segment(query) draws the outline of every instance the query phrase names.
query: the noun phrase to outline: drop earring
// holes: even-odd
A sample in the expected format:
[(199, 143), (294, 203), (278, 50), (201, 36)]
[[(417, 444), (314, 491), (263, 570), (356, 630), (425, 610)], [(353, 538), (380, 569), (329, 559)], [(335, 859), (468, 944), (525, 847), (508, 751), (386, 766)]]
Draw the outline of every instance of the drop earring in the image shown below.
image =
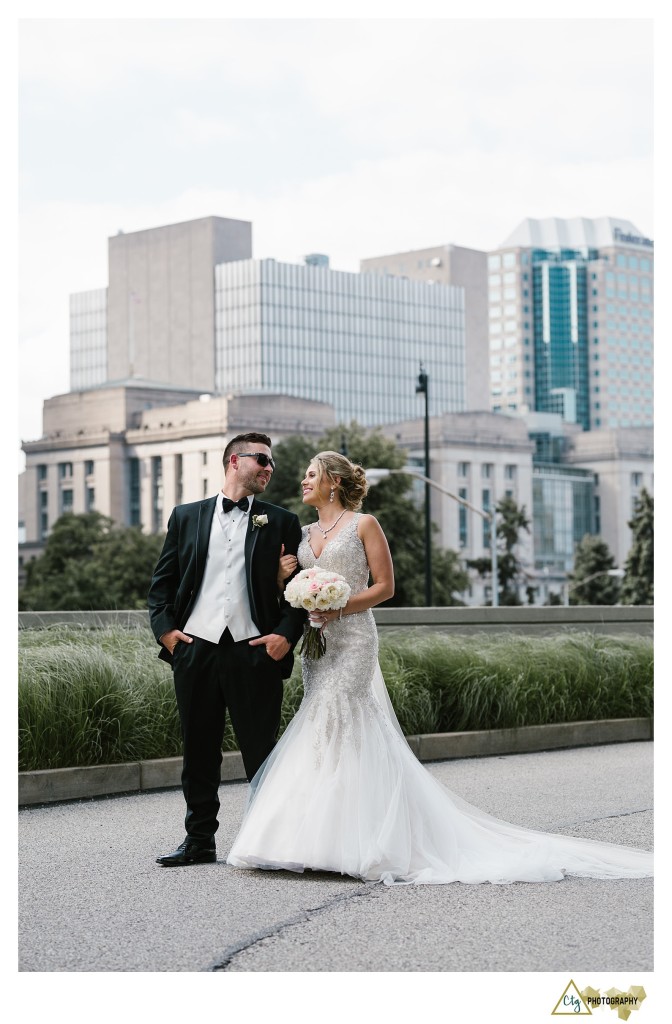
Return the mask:
[(334, 500), (334, 488), (332, 487), (330, 491), (329, 500), (331, 502), (335, 501)]

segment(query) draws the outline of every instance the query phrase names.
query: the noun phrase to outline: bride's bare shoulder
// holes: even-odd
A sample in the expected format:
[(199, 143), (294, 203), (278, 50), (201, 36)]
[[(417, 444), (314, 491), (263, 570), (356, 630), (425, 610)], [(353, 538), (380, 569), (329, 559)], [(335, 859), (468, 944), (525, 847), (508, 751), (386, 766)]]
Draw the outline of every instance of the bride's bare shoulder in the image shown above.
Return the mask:
[(357, 525), (357, 531), (360, 537), (377, 534), (382, 532), (382, 529), (377, 519), (373, 515), (366, 513), (360, 513)]

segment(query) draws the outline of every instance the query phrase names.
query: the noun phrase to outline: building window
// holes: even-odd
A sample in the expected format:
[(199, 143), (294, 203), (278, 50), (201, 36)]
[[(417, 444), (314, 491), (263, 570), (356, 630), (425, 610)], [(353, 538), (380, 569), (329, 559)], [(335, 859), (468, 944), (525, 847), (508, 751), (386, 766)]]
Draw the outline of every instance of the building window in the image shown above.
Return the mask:
[(481, 477), (484, 479), (490, 479), (492, 476), (493, 464), (483, 463), (481, 466)]
[(67, 479), (72, 477), (73, 473), (73, 466), (72, 462), (58, 463), (58, 470), (60, 479)]
[(93, 475), (94, 471), (94, 462), (91, 460), (85, 460), (85, 476), (89, 476)]
[(464, 478), (469, 476), (470, 463), (466, 462), (458, 462), (458, 476)]
[[(491, 527), (490, 520), (486, 519), (483, 519), (483, 547), (486, 548), (490, 546)], [(486, 512), (490, 510), (491, 493), (489, 489), (483, 489), (481, 497), (481, 507)]]
[(516, 480), (516, 465), (510, 464), (505, 466), (505, 479), (512, 480)]
[(86, 490), (86, 511), (91, 512), (95, 511), (95, 489), (92, 487), (88, 487)]
[(155, 534), (160, 531), (162, 527), (163, 515), (163, 477), (162, 456), (157, 456), (151, 458), (152, 506), (152, 530)]
[(643, 474), (640, 472), (632, 472), (631, 475), (631, 487), (638, 489), (642, 487), (643, 481)]
[(200, 454), (202, 454), (202, 465), (206, 467), (208, 460), (208, 455), (207, 451), (204, 451)]
[(129, 522), (131, 526), (139, 526), (141, 522), (140, 513), (140, 464), (138, 458), (131, 458), (129, 461)]
[(175, 503), (178, 504), (182, 503), (183, 497), (183, 459), (181, 454), (177, 454), (175, 457)]
[(39, 464), (37, 467), (37, 477), (39, 481), (43, 481), (47, 479), (47, 466), (44, 464)]
[[(459, 507), (459, 544), (460, 548), (466, 548), (468, 545), (468, 521), (467, 508), (460, 504)], [(460, 488), (457, 495), (464, 500), (468, 500), (468, 493), (466, 488)]]
[(208, 482), (207, 478), (203, 480), (203, 498), (207, 498), (209, 493), (208, 488)]
[(73, 513), (73, 493), (72, 489), (63, 489), (60, 496), (61, 504), (61, 514)]

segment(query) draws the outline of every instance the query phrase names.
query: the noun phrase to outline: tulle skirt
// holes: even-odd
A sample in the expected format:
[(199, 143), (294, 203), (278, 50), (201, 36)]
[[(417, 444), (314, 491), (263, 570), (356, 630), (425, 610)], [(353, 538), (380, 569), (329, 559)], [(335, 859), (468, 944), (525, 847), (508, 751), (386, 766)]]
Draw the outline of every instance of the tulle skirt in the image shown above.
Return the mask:
[(377, 666), (371, 685), (372, 700), (365, 702), (341, 693), (337, 701), (308, 697), (253, 780), (243, 822), (226, 862), (242, 868), (330, 871), (386, 884), (497, 883), (554, 881), (570, 875), (602, 879), (647, 877), (653, 874), (653, 854), (642, 850), (573, 837), (535, 831), (504, 822), (474, 807), (436, 781), (416, 758), (404, 738), (391, 706), (380, 670)]

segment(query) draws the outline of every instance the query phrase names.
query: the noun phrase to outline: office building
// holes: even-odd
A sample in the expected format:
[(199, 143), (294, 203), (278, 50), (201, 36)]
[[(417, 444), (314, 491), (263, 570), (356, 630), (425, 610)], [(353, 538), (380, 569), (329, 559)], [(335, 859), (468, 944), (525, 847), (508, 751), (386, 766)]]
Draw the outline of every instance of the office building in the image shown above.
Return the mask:
[(490, 409), (488, 362), (488, 308), (487, 253), (451, 244), (364, 259), (360, 261), (360, 273), (365, 274), (374, 273), (405, 278), (433, 285), (456, 286), (464, 289), (466, 410), (486, 410)]
[(246, 222), (210, 217), (195, 221), (115, 236), (109, 239), (109, 286), (71, 296), (71, 389), (83, 390), (112, 381), (137, 378), (221, 395), (255, 388), (333, 404), (338, 420), (373, 425), (417, 414), (415, 382), (422, 361), (431, 376), (430, 402), (433, 413), (465, 410), (465, 290), (461, 288), (373, 275), (331, 271), (326, 254), (309, 254), (303, 266), (251, 258), (251, 225)]
[(84, 390), (106, 382), (136, 377), (211, 393), (215, 388), (214, 340), (215, 332), (215, 294), (214, 267), (222, 263), (251, 257), (251, 223), (219, 217), (206, 218), (129, 233), (120, 232), (108, 240), (108, 287), (70, 295), (70, 317), (71, 391)]
[(576, 422), (585, 430), (652, 426), (653, 418), (653, 242), (627, 221), (606, 217), (596, 218), (525, 220), (498, 249), (488, 255), (491, 409), (513, 415), (532, 411), (560, 413), (567, 422)]
[(563, 461), (569, 466), (580, 466), (591, 472), (593, 479), (595, 532), (605, 540), (618, 566), (623, 568), (632, 543), (632, 531), (628, 525), (634, 512), (635, 504), (643, 489), (654, 496), (653, 428), (607, 428), (572, 435)]
[(216, 267), (217, 332), (215, 354), (217, 391), (257, 388), (328, 402), (334, 406), (337, 420), (371, 426), (418, 414), (420, 402), (414, 391), (421, 361), (431, 372), (430, 408), (435, 412), (464, 410), (465, 401), (464, 372), (464, 292), (456, 287), (433, 288), (425, 284), (388, 277), (334, 271), (318, 265), (289, 265), (269, 259), (240, 261)]
[(27, 466), (20, 478), (20, 556), (24, 561), (40, 553), (55, 521), (64, 513), (99, 512), (124, 525), (142, 526), (144, 532), (163, 532), (173, 505), (205, 498), (219, 490), (223, 480), (222, 453), (230, 437), (255, 428), (269, 434), (275, 443), (292, 434), (316, 439), (335, 422), (333, 408), (321, 402), (267, 393), (215, 396), (135, 379), (53, 397), (44, 403), (43, 437), (23, 444)]
[[(487, 411), (443, 415), (430, 418), (430, 477), (440, 487), (488, 513), (502, 497), (511, 497), (519, 507), (524, 507), (532, 522), (532, 458), (534, 445), (528, 437), (525, 423), (520, 418), (497, 415)], [(438, 545), (458, 552), (463, 561), (490, 557), (490, 521), (434, 487), (429, 489), (432, 520), (439, 528), (434, 540)], [(382, 432), (408, 452), (408, 465), (424, 475), (424, 420), (417, 419), (383, 426)], [(468, 592), (461, 597), (469, 604), (481, 605), (491, 600), (491, 579), (469, 570), (470, 581)], [(525, 582), (537, 583), (533, 568), (533, 541), (531, 532), (521, 534), (517, 555), (529, 574)], [(424, 501), (424, 484), (418, 482), (416, 488), (419, 507)], [(523, 584), (520, 597), (526, 600)], [(423, 528), (419, 518), (418, 529)]]

